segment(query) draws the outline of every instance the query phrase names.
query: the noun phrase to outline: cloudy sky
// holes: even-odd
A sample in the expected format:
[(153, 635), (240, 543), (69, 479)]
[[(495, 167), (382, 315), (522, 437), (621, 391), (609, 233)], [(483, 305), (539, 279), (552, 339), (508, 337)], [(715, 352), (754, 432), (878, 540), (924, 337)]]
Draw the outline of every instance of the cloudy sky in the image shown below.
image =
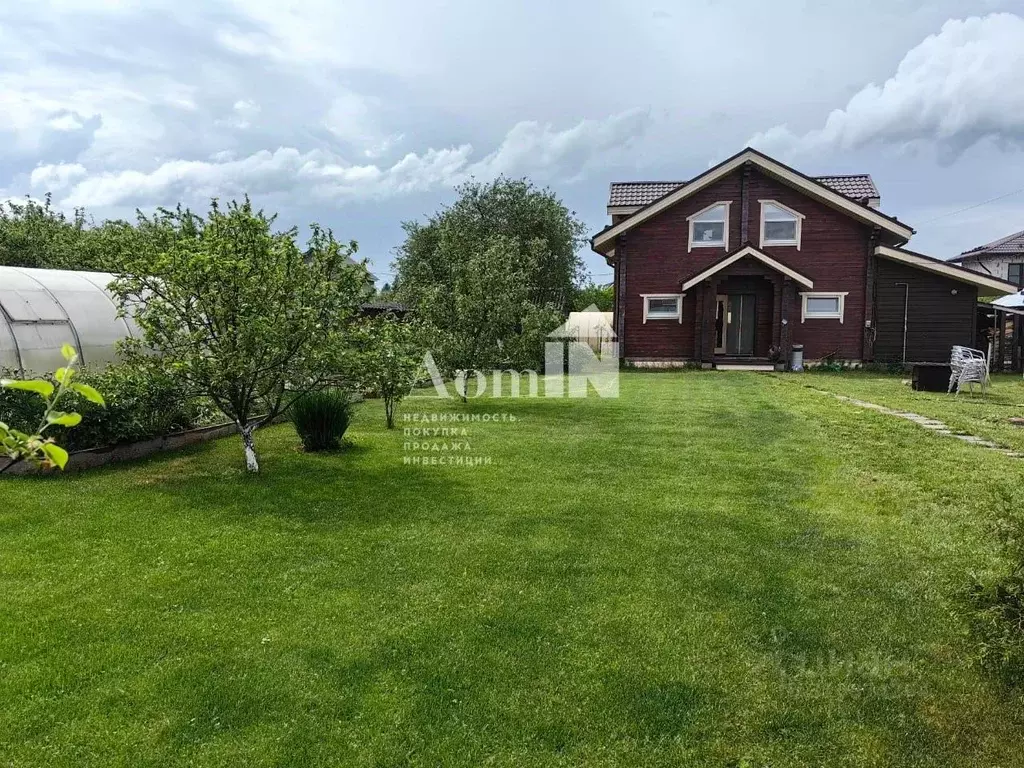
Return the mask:
[[(392, 250), (401, 240), (400, 221), (421, 217), (452, 198), (452, 186), (471, 177), (526, 176), (553, 188), (595, 231), (604, 225), (607, 184), (612, 179), (688, 178), (750, 143), (810, 174), (870, 172), (881, 190), (883, 209), (918, 228), (911, 246), (942, 258), (1024, 227), (1024, 0), (773, 0), (579, 0), (502, 3), (459, 0), (27, 0), (0, 4), (0, 198), (50, 193), (62, 208), (82, 206), (99, 218), (128, 216), (136, 209), (247, 193), (289, 226), (319, 221), (344, 239), (356, 239), (383, 283), (390, 277)], [(588, 253), (587, 263), (598, 281), (609, 278), (602, 260)]]

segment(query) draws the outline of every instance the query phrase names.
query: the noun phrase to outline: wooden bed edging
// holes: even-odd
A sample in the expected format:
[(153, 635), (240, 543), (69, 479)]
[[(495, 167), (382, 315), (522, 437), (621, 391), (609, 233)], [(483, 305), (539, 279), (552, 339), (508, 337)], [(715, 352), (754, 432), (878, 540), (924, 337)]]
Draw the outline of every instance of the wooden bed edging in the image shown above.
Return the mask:
[[(132, 443), (125, 443), (75, 451), (71, 453), (64, 472), (82, 471), (112, 464), (144, 458), (158, 453), (180, 449), (189, 446), (237, 434), (239, 428), (233, 423), (224, 423), (188, 430), (161, 437), (152, 438)], [(4, 474), (12, 475), (51, 474), (60, 470), (41, 470), (26, 462), (22, 462)], [(7, 459), (0, 458), (0, 472), (11, 462)]]

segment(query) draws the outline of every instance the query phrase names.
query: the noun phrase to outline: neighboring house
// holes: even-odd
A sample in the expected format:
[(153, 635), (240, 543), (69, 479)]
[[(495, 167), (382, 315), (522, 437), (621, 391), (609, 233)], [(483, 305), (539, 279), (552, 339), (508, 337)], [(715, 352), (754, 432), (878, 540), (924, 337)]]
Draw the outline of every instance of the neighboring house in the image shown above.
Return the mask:
[(1024, 230), (964, 252), (949, 261), (966, 268), (1010, 282), (1019, 288), (1024, 286)]
[(382, 300), (373, 300), (360, 304), (360, 314), (370, 317), (375, 317), (386, 314), (392, 314), (399, 318), (403, 318), (409, 311), (407, 306), (397, 302)]
[(687, 182), (612, 183), (608, 210), (613, 222), (592, 238), (591, 245), (615, 270), (615, 326), (622, 358), (636, 365), (662, 365), (695, 360), (706, 366), (767, 361), (772, 346), (788, 355), (793, 344), (803, 344), (807, 360), (833, 357), (851, 361), (947, 361), (952, 344), (974, 344), (977, 296), (1011, 293), (1014, 285), (904, 248), (915, 230), (879, 209), (880, 197), (869, 175), (809, 177), (755, 150), (746, 149)]

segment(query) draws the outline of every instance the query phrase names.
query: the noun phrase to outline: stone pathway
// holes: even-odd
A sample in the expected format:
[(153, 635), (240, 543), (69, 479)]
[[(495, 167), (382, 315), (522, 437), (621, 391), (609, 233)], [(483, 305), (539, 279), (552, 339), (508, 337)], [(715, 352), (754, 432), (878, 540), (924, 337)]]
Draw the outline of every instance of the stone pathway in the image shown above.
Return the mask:
[(1024, 458), (1024, 455), (992, 441), (975, 435), (956, 432), (943, 422), (914, 413), (893, 409), (873, 403), (842, 395), (817, 390), (826, 394), (831, 394), (837, 399), (862, 408), (868, 409), (910, 421), (937, 434), (950, 437), (1000, 453), (1013, 458)]

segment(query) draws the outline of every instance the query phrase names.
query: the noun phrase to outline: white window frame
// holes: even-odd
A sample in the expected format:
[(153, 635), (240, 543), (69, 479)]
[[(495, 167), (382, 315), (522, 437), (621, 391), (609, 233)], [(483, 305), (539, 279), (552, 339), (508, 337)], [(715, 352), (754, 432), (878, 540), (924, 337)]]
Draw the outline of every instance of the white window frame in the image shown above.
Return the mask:
[[(773, 199), (765, 199), (759, 200), (760, 206), (760, 245), (762, 248), (766, 246), (795, 246), (798, 251), (801, 247), (802, 231), (802, 225), (805, 215)], [(796, 224), (795, 229), (795, 239), (791, 240), (767, 240), (765, 236), (766, 210), (766, 205), (772, 205), (794, 216)]]
[[(713, 248), (721, 248), (728, 251), (729, 237), (730, 207), (732, 201), (719, 201), (709, 205), (702, 209), (687, 217), (688, 225), (688, 252), (696, 248), (710, 247)], [(723, 226), (723, 240), (719, 242), (699, 241), (694, 239), (694, 229), (695, 219), (713, 209), (723, 206), (725, 210)]]
[[(677, 294), (641, 294), (643, 301), (643, 324), (647, 323), (650, 318), (651, 321), (670, 320), (675, 320), (681, 324), (682, 322), (682, 299), (687, 294), (683, 293)], [(662, 315), (653, 316), (649, 315), (649, 305), (651, 299), (676, 299), (676, 313), (674, 316)]]
[[(838, 319), (841, 324), (844, 322), (845, 306), (845, 298), (849, 292), (801, 292), (801, 323), (803, 323), (808, 319), (814, 320), (823, 319)], [(808, 298), (838, 298), (838, 311), (826, 313), (813, 313), (809, 314), (807, 308), (807, 302)]]

